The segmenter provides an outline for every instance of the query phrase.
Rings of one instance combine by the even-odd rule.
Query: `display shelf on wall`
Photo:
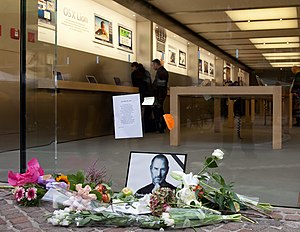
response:
[[[138,93],[138,89],[137,87],[127,86],[118,86],[106,84],[99,84],[82,82],[66,81],[57,81],[57,89],[71,90],[78,91],[94,91],[105,92],[126,93]],[[54,81],[50,79],[39,79],[37,83],[37,88],[40,89],[54,89]]]

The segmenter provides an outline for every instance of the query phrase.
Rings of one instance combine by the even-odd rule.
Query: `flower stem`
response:
[[[200,175],[208,168],[208,166],[214,162],[215,162],[215,161],[214,157],[210,162],[203,167],[201,171],[199,171],[197,175],[199,176]]]

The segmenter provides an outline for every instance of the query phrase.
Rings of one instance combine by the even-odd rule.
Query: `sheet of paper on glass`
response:
[[[145,97],[143,102],[142,105],[146,105],[151,106],[154,104],[155,98],[156,97]]]
[[[115,139],[129,138],[134,138],[143,137],[142,126],[141,113],[140,98],[140,94],[129,94],[126,95],[113,96],[113,103],[114,121]]]

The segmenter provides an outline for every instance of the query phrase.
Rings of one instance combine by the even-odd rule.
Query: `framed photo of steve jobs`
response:
[[[129,159],[126,180],[126,186],[133,190],[133,192],[137,197],[141,197],[156,190],[157,188],[162,187],[168,187],[174,189],[181,183],[171,177],[171,171],[180,171],[185,172],[187,155],[186,154],[168,153],[153,152],[131,151]]]

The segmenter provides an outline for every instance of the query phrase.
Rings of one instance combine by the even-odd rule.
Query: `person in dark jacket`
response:
[[[291,70],[295,76],[294,77],[292,84],[292,88],[291,91],[293,95],[293,109],[296,119],[296,124],[293,125],[299,127],[300,125],[300,71],[299,67],[295,66],[293,66]]]
[[[158,59],[154,59],[152,62],[153,69],[157,72],[156,73],[155,79],[153,83],[153,92],[155,99],[155,103],[153,111],[154,111],[154,114],[156,126],[156,130],[160,132],[160,133],[164,133],[166,126],[163,116],[164,115],[164,111],[163,107],[166,96],[167,96],[168,84],[169,75],[167,70],[166,70]]]

